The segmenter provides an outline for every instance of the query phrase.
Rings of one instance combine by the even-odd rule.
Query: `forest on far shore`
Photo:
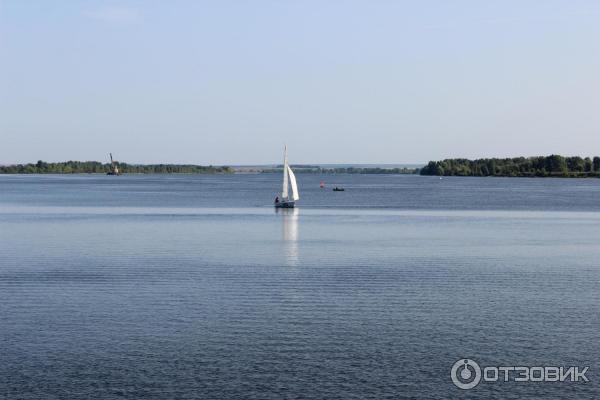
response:
[[[471,160],[467,159],[447,159],[440,161],[431,161],[419,171],[421,175],[458,176],[493,176],[516,177],[600,177],[600,157],[584,158],[578,156],[568,157],[556,155],[548,156],[507,158],[502,159],[496,158],[491,158]]]
[[[108,173],[111,169],[111,164],[94,161],[72,161],[53,163],[48,163],[41,160],[35,163],[0,166],[0,174],[60,174],[83,173]],[[185,173],[198,174],[221,173],[232,173],[233,169],[226,166],[206,166],[183,164],[151,164],[145,165],[131,164],[115,162],[121,173]]]

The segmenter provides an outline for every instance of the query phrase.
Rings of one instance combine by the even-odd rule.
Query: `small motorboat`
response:
[[[337,187],[337,186],[333,188],[333,191],[340,192],[340,191],[344,191],[346,190],[342,187]]]
[[[287,145],[284,150],[283,178],[283,183],[281,195],[276,197],[274,204],[274,207],[279,208],[295,208],[295,202],[299,200],[299,194],[296,179],[294,174],[292,170],[289,166],[287,158]],[[291,195],[290,197],[289,190],[290,185],[291,187]]]

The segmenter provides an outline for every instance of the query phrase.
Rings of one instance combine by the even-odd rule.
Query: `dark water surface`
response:
[[[600,179],[453,178],[374,175],[298,175],[301,203],[294,212],[275,212],[270,205],[280,185],[280,175],[264,175],[0,176],[0,399],[370,399],[395,398],[600,399]],[[588,383],[484,383],[464,392],[451,383],[450,370],[455,361],[466,356],[485,366],[589,366]],[[345,193],[318,188],[319,181],[346,187]]]

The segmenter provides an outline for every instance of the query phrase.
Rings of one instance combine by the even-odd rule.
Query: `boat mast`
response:
[[[288,171],[287,150],[287,146],[284,146],[284,153],[283,174],[283,180],[282,195],[281,193],[282,199],[287,199],[288,197]]]

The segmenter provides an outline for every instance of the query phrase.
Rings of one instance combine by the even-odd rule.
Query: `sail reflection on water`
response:
[[[282,221],[282,239],[284,255],[287,266],[297,266],[299,263],[299,253],[298,242],[299,240],[298,229],[299,209],[295,208],[291,208],[287,209],[283,208],[276,208],[276,213],[281,215]]]

